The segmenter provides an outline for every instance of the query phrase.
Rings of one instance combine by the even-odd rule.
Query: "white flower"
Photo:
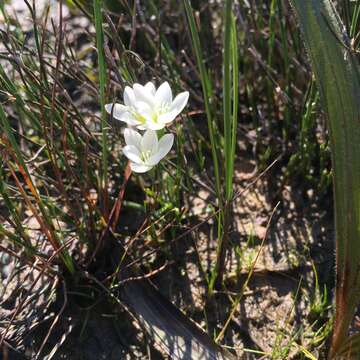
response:
[[[143,173],[148,171],[160,162],[159,161],[167,155],[173,144],[174,138],[173,134],[165,134],[158,140],[156,131],[150,130],[146,130],[143,136],[133,129],[126,128],[124,134],[126,145],[123,149],[124,155],[132,162],[130,164],[132,171],[139,173]]]
[[[108,104],[104,107],[109,114],[113,113],[114,118],[124,122],[131,126],[135,126],[141,130],[147,129],[156,130],[162,129],[176,118],[184,108],[188,102],[189,94],[187,91],[180,93],[173,100],[172,91],[167,81],[161,84],[157,90],[152,82],[148,82],[145,86],[135,83],[132,88],[126,85],[124,92],[124,105],[120,104]]]

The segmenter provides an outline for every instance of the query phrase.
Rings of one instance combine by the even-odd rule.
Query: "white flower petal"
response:
[[[126,118],[120,119],[120,121],[122,121],[126,123],[127,125],[131,126],[135,126],[137,127],[142,124],[141,122],[134,118],[132,114],[128,113]]]
[[[167,83],[169,82],[164,82],[164,83],[160,85],[160,86],[157,90],[155,96],[155,100],[157,104],[161,105],[168,104],[166,105],[171,105],[172,101],[172,92],[169,84]]]
[[[132,88],[128,86],[126,86],[124,91],[123,98],[124,96],[124,101],[125,105],[129,107],[133,107],[136,100],[134,92]]]
[[[145,125],[146,127],[146,129],[155,130],[160,130],[164,128],[165,126],[165,124],[160,122],[155,122],[151,119],[150,119],[148,120],[147,120]]]
[[[135,110],[140,113],[144,112],[145,113],[152,113],[153,109],[149,104],[143,101],[136,101],[135,104]]]
[[[174,139],[174,135],[172,134],[166,134],[160,138],[158,145],[158,151],[153,155],[152,155],[146,163],[148,165],[155,165],[163,158],[168,154],[171,149],[173,145]]]
[[[188,101],[189,96],[189,92],[185,91],[177,95],[171,105],[170,113],[171,112],[177,113],[176,114],[176,116],[183,110],[186,105]]]
[[[125,156],[130,160],[135,163],[143,164],[143,162],[141,159],[141,154],[137,147],[136,147],[133,145],[126,145],[122,150]]]
[[[124,131],[124,136],[126,144],[127,145],[132,145],[136,147],[138,149],[140,149],[141,140],[142,138],[140,134],[136,131],[132,129],[128,128],[127,127]]]
[[[150,129],[152,128],[147,125],[149,124],[154,123],[154,115],[151,109],[147,109],[143,108],[145,109],[139,109],[138,111],[139,115],[143,118],[145,123],[143,123],[143,125],[145,128],[146,129]]]
[[[115,118],[118,118],[128,111],[127,107],[121,104],[114,103],[110,103],[105,105],[105,109],[108,114],[113,114],[114,119]]]
[[[112,110],[112,108],[116,106],[116,104],[114,103],[108,103],[110,104],[105,104],[105,109],[108,114],[111,114]]]
[[[116,120],[122,121],[129,125],[130,126],[136,126],[142,123],[137,119],[136,119],[132,113],[128,112],[126,112],[120,117],[116,117]]]
[[[145,164],[139,164],[131,162],[130,165],[132,171],[138,173],[144,173],[152,169],[153,166],[143,165]]]
[[[155,85],[151,82],[147,82],[149,83],[145,84],[145,88],[154,96],[155,96],[156,90]]]
[[[150,106],[153,107],[155,104],[155,100],[153,94],[152,94],[150,89],[145,87],[137,83],[133,85],[134,94],[136,99],[136,101],[141,101],[146,103]]]
[[[105,110],[110,114],[112,114],[113,118],[117,120],[122,121],[126,123],[131,126],[138,125],[139,121],[128,111],[128,107],[121,104],[106,104],[105,106]]]
[[[138,125],[135,127],[139,130],[145,130],[148,128],[143,124],[139,124],[141,125]]]
[[[178,114],[176,111],[171,111],[160,115],[158,118],[158,121],[164,128],[165,124],[172,122],[175,119]]]
[[[150,130],[146,130],[142,138],[141,143],[141,151],[145,153],[148,152],[152,152],[158,148],[158,140],[156,131]]]

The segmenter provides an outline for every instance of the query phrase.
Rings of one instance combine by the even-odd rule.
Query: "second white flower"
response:
[[[133,129],[127,128],[124,132],[126,146],[122,149],[124,154],[131,162],[131,170],[137,173],[143,173],[148,171],[158,164],[160,160],[166,156],[171,149],[174,141],[174,137],[173,134],[165,134],[158,140],[156,131],[148,130],[142,135]]]

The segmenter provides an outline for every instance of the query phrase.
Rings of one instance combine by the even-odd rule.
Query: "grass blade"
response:
[[[105,106],[106,71],[104,48],[104,36],[102,24],[103,20],[102,13],[102,0],[94,0],[94,12],[96,35],[96,41],[98,58],[99,76],[100,95],[101,117],[102,146],[102,161],[100,181],[102,193],[103,209],[106,220],[108,216],[108,197],[107,193],[108,183],[107,175],[108,167],[108,157],[107,124]]]
[[[231,105],[232,95],[231,91],[232,87],[231,80],[231,64],[232,60],[231,56],[232,24],[232,0],[226,0],[225,5],[225,11],[224,22],[225,26],[224,43],[223,73],[223,101],[224,123],[224,142],[225,147],[224,151],[225,157],[225,180],[226,178],[225,196],[226,200],[230,200],[232,193],[232,162],[233,158],[232,153],[232,122]]]
[[[219,240],[217,252],[217,258],[214,275],[216,277],[215,284],[217,288],[221,287],[223,275],[225,268],[225,261],[228,245],[228,235],[231,222],[231,207],[230,205],[233,193],[233,179],[236,142],[236,137],[238,110],[238,52],[236,30],[236,24],[232,10],[232,0],[227,0],[225,4],[224,17],[224,45],[223,68],[223,96],[224,128],[224,146],[225,168],[225,204],[223,214],[220,214],[222,221],[222,228],[219,236]]]
[[[184,4],[187,18],[190,30],[193,47],[197,62],[200,73],[202,88],[209,133],[211,145],[212,156],[214,168],[215,177],[216,189],[219,205],[221,208],[223,203],[222,199],[221,182],[219,166],[217,149],[214,126],[212,114],[210,104],[210,102],[213,97],[212,89],[209,77],[204,63],[200,41],[199,35],[197,30],[192,8],[190,0],[184,0]]]
[[[37,189],[33,182],[14,135],[12,129],[1,105],[0,106],[0,127],[7,138],[6,140],[9,145],[8,148],[12,150],[12,155],[17,165],[20,172],[31,192],[40,210],[42,218],[37,214],[37,219],[42,225],[47,238],[55,250],[61,249],[61,242],[53,228],[52,221]],[[63,250],[60,255],[70,273],[74,273],[74,267],[71,258],[66,250]],[[27,200],[27,196],[22,186],[19,181],[18,183],[19,190],[23,193],[24,200]],[[14,177],[15,173],[10,168],[10,171]],[[33,214],[37,213],[34,207]],[[16,181],[17,177],[13,179]]]

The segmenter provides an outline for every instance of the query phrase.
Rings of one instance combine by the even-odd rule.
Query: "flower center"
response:
[[[163,114],[169,111],[170,107],[171,106],[167,103],[160,103],[162,104],[157,104],[152,114],[152,118],[153,122],[157,123],[158,121],[158,117]]]
[[[141,159],[144,163],[145,161],[146,163],[147,159],[148,161],[151,155],[151,150],[146,150],[148,151],[142,151],[141,154]]]
[[[141,124],[145,124],[146,122],[146,120],[144,116],[142,116],[139,112],[138,113],[134,107],[129,107],[129,112],[134,116],[136,120],[140,122]]]

